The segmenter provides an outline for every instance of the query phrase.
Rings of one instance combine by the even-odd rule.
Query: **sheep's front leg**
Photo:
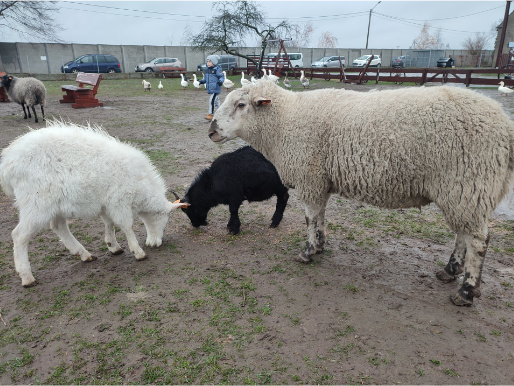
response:
[[[27,119],[27,112],[28,110],[28,117],[31,118],[29,107],[27,105],[27,111],[25,109],[25,104],[23,103],[21,104],[24,114],[24,119]]]
[[[447,283],[455,280],[458,275],[462,273],[464,266],[466,251],[466,234],[459,232],[456,237],[454,249],[447,264],[444,269],[436,273],[437,278]],[[468,238],[470,237],[468,234]]]
[[[50,224],[51,229],[57,234],[65,246],[70,252],[71,254],[80,256],[82,261],[87,262],[91,261],[96,260],[96,257],[93,257],[84,247],[71,233],[68,226],[67,219],[59,216],[53,219]]]
[[[308,262],[311,260],[311,256],[318,252],[321,253],[324,248],[325,240],[324,217],[326,204],[326,200],[323,205],[317,204],[305,204],[305,208],[307,228],[307,235],[308,237],[305,248],[298,257],[298,260],[302,262]]]
[[[44,228],[44,224],[38,224],[32,223],[24,213],[23,211],[20,211],[20,220],[18,224],[12,232],[15,268],[22,281],[22,286],[27,287],[33,286],[38,283],[32,274],[30,263],[28,257],[28,247],[31,236]]]
[[[109,250],[112,255],[116,255],[120,254],[124,252],[120,245],[118,243],[115,234],[115,227],[113,221],[109,217],[104,214],[99,215],[103,221],[105,225],[105,242]]]
[[[227,227],[229,231],[229,233],[233,235],[237,235],[240,231],[240,225],[241,225],[238,213],[242,201],[238,201],[238,202],[233,201],[229,203],[230,218]]]
[[[27,110],[29,110],[29,115],[30,113],[30,112],[29,108],[31,107],[35,118],[35,123],[38,123],[38,119],[37,114],[35,108],[35,106],[33,105],[29,107],[30,106],[27,106]]]

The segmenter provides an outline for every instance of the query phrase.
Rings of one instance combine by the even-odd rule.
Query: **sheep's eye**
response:
[[[240,103],[239,102],[238,107],[241,108],[245,107],[245,104],[244,103]]]

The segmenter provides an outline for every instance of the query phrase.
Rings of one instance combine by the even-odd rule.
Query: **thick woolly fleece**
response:
[[[224,128],[220,133],[229,139],[239,136],[273,163],[286,186],[295,187],[300,199],[304,202],[324,206],[327,193],[335,193],[381,207],[392,208],[417,207],[433,202],[439,206],[452,230],[467,232],[484,238],[484,228],[489,215],[508,191],[514,168],[514,124],[503,111],[500,104],[476,92],[454,87],[424,87],[395,90],[363,92],[327,89],[299,93],[285,90],[271,82],[261,80],[257,86],[249,86],[230,92],[215,116],[214,125]],[[260,106],[256,104],[259,98],[270,99],[272,103]],[[249,104],[239,116],[239,102]]]
[[[12,77],[9,88],[6,89],[8,95],[11,100],[19,104],[24,104],[28,106],[43,105],[45,104],[46,96],[46,89],[43,83],[37,79],[31,77],[23,78]]]

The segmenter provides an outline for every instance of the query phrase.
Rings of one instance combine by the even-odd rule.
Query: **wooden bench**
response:
[[[0,102],[9,102],[9,99],[7,95],[6,91],[4,87],[0,87]],[[0,78],[7,74],[4,72],[0,72]]]
[[[101,74],[95,73],[85,73],[79,72],[75,81],[78,83],[78,86],[72,85],[65,85],[61,86],[62,91],[67,92],[60,101],[60,103],[73,103],[72,108],[85,108],[103,106],[103,103],[99,101],[95,98],[102,78]]]
[[[166,67],[158,67],[158,71],[162,74],[163,78],[166,78],[166,75],[169,75],[169,77],[180,77],[180,74],[186,74],[186,68],[182,67],[176,67],[168,66]]]

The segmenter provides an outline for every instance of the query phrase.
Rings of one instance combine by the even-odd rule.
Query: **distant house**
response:
[[[509,42],[514,42],[514,11],[509,14],[507,26],[504,43],[502,48],[500,52],[508,57],[509,47]],[[496,27],[497,31],[497,35],[495,43],[494,54],[493,59],[494,57],[493,67],[496,62],[496,58],[497,58],[500,41],[503,28],[503,22]]]

